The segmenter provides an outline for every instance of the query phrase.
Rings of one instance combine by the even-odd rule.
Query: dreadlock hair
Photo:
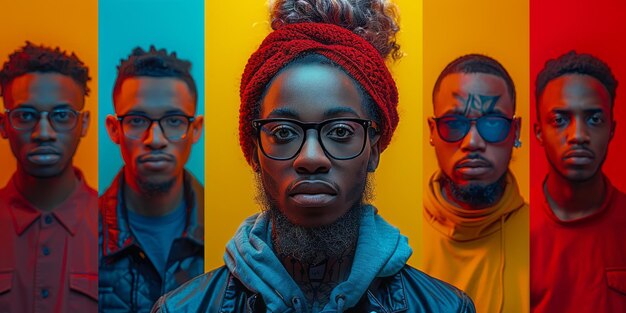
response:
[[[571,74],[576,74],[587,75],[597,79],[600,83],[604,85],[610,96],[611,100],[611,110],[613,108],[618,82],[614,76],[609,66],[604,62],[598,58],[590,54],[582,53],[578,53],[572,50],[554,59],[548,60],[541,71],[537,76],[535,89],[536,109],[539,113],[539,100],[549,82],[564,75]]]
[[[42,45],[36,45],[26,40],[25,45],[12,53],[2,67],[0,71],[0,86],[2,90],[1,95],[5,97],[9,86],[16,78],[26,74],[35,72],[44,73],[58,73],[72,78],[79,86],[82,90],[85,96],[89,96],[89,89],[86,83],[90,80],[88,67],[77,57],[75,53],[68,54],[66,51],[62,51],[59,47],[53,48]]]
[[[516,93],[514,84],[512,78],[503,66],[496,60],[488,56],[480,54],[469,54],[460,57],[448,64],[438,77],[433,88],[432,99],[433,105],[434,103],[435,97],[439,90],[442,81],[446,76],[457,73],[470,74],[480,73],[494,75],[503,79],[507,85],[507,89],[512,101],[514,111],[516,104]]]
[[[175,52],[168,53],[166,49],[157,49],[152,44],[147,52],[140,47],[136,47],[126,59],[122,59],[117,67],[118,73],[114,86],[113,93],[114,102],[118,94],[125,79],[135,77],[168,77],[180,79],[186,83],[193,96],[195,102],[197,103],[197,88],[194,80],[190,73],[191,67],[191,62],[178,58]]]

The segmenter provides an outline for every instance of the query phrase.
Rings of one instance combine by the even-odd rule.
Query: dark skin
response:
[[[496,143],[489,143],[481,137],[473,124],[468,134],[458,142],[446,142],[438,134],[435,119],[428,118],[430,133],[431,144],[435,149],[439,166],[444,173],[458,186],[464,187],[470,184],[480,184],[485,185],[494,183],[507,172],[515,140],[520,138],[521,118],[515,117],[510,132],[504,141]],[[469,118],[477,118],[485,115],[494,114],[502,115],[510,118],[514,118],[514,104],[507,90],[506,82],[501,78],[492,74],[476,73],[467,74],[461,73],[455,73],[447,76],[442,80],[439,91],[435,96],[433,106],[435,118],[450,114],[464,115]],[[444,189],[443,193],[449,201],[459,207],[470,209],[476,209],[476,207],[455,199],[449,190]]]
[[[347,279],[350,272],[354,254],[354,249],[345,252],[345,255],[337,258],[325,259],[316,264],[306,264],[294,258],[287,256],[281,257],[280,259],[287,271],[298,285],[307,298],[309,308],[321,310],[325,304],[329,301],[329,296],[333,289],[341,282]]]
[[[597,212],[603,202],[606,191],[606,185],[601,168],[606,156],[609,143],[613,136],[616,123],[612,116],[610,95],[604,86],[596,79],[588,75],[570,74],[555,79],[549,82],[539,100],[538,122],[534,126],[536,137],[544,148],[550,165],[549,173],[544,186],[544,192],[551,209],[558,218],[565,221],[583,218]]]
[[[35,207],[43,211],[51,211],[66,200],[71,194],[79,183],[77,178],[73,171],[72,160],[81,137],[85,136],[89,123],[89,112],[84,112],[79,115],[77,125],[74,129],[67,131],[55,131],[45,115],[42,116],[33,130],[17,130],[12,127],[4,114],[0,114],[0,134],[10,142],[12,151],[17,158],[16,185],[19,192]],[[48,112],[55,109],[68,108],[78,111],[82,110],[84,106],[84,94],[80,86],[71,77],[55,73],[28,73],[14,79],[5,92],[4,99],[6,108],[10,110],[23,107],[33,109],[40,112]]]
[[[142,138],[137,139],[129,138],[123,134],[119,121],[114,116],[108,115],[106,124],[109,135],[114,142],[119,145],[125,164],[125,174],[124,195],[128,209],[145,216],[160,216],[165,215],[179,206],[183,200],[183,170],[191,151],[191,146],[199,140],[203,123],[203,117],[198,115],[190,125],[185,138],[174,142],[168,140],[157,123],[153,122]],[[134,77],[126,79],[122,84],[119,93],[115,98],[115,109],[118,116],[133,114],[143,115],[156,119],[171,113],[176,113],[191,116],[195,115],[196,105],[191,91],[183,80],[175,78]],[[171,187],[165,192],[157,194],[147,194],[137,182],[141,179],[156,184],[172,182]]]
[[[268,158],[257,149],[254,161],[254,168],[261,173],[265,192],[275,201],[278,208],[293,224],[306,227],[312,227],[331,224],[336,221],[360,200],[364,189],[367,172],[375,170],[378,164],[379,156],[377,137],[372,138],[368,136],[364,151],[359,156],[349,160],[336,160],[326,155],[320,144],[315,130],[309,130],[306,134],[306,140],[302,149],[293,159],[280,161]],[[272,81],[261,104],[261,118],[275,118],[279,117],[296,119],[305,122],[320,122],[327,119],[343,117],[369,119],[362,103],[362,97],[354,81],[342,71],[329,65],[315,64],[298,64],[285,69]],[[341,257],[317,261],[313,264],[304,264],[287,256],[278,256],[285,267],[306,295],[309,308],[322,308],[329,300],[330,291],[339,283],[346,280],[350,270],[355,243]],[[319,192],[310,191],[306,194],[293,194],[293,186],[304,181]],[[334,191],[328,195],[328,190],[321,187],[331,185]]]

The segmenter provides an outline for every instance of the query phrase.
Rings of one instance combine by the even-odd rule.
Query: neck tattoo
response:
[[[315,264],[306,264],[290,256],[281,257],[282,262],[285,267],[294,280],[298,285],[307,299],[307,307],[313,312],[321,310],[329,301],[330,295],[333,289],[340,283],[346,280],[349,276],[354,255],[354,249],[349,249],[351,250],[336,258],[325,259]]]

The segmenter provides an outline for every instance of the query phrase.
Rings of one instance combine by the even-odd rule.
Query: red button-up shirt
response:
[[[98,282],[97,192],[86,185],[80,170],[75,170],[80,182],[68,199],[49,212],[40,211],[19,193],[15,186],[15,175],[9,182],[6,187],[0,190],[0,313],[7,312],[23,313],[36,312],[97,312]]]

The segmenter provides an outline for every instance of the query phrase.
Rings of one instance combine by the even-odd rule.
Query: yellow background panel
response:
[[[81,141],[74,158],[74,165],[81,169],[91,187],[97,188],[97,160],[97,135],[98,123],[97,119],[98,77],[97,58],[98,28],[97,0],[31,0],[27,1],[3,1],[1,6],[2,14],[0,21],[0,62],[4,64],[12,52],[25,44],[27,40],[37,45],[41,44],[54,47],[58,46],[69,52],[75,52],[80,59],[89,67],[89,73],[92,80],[88,82],[90,94],[86,99],[85,110],[89,110],[91,115],[91,122],[87,135]],[[10,178],[16,168],[16,162],[10,148],[8,140],[0,139],[0,186],[4,186]],[[5,111],[2,104],[1,112]]]
[[[265,1],[252,1],[243,6],[236,2],[220,1],[206,6],[205,24],[206,64],[206,162],[205,213],[206,223],[205,238],[206,271],[222,265],[225,244],[234,234],[238,226],[244,219],[261,209],[254,199],[256,191],[253,172],[245,161],[239,146],[238,135],[239,87],[240,78],[247,60],[270,30],[268,19],[269,11]],[[420,137],[422,139],[422,60],[421,1],[400,0],[395,2],[399,6],[401,29],[398,40],[406,56],[389,66],[398,86],[400,95],[399,111],[401,120],[391,145],[381,156],[381,162],[375,176],[375,204],[379,209],[379,213],[408,236],[415,252],[410,262],[415,265],[419,260],[417,243],[421,232],[420,215],[422,188],[420,184],[422,169]]]

